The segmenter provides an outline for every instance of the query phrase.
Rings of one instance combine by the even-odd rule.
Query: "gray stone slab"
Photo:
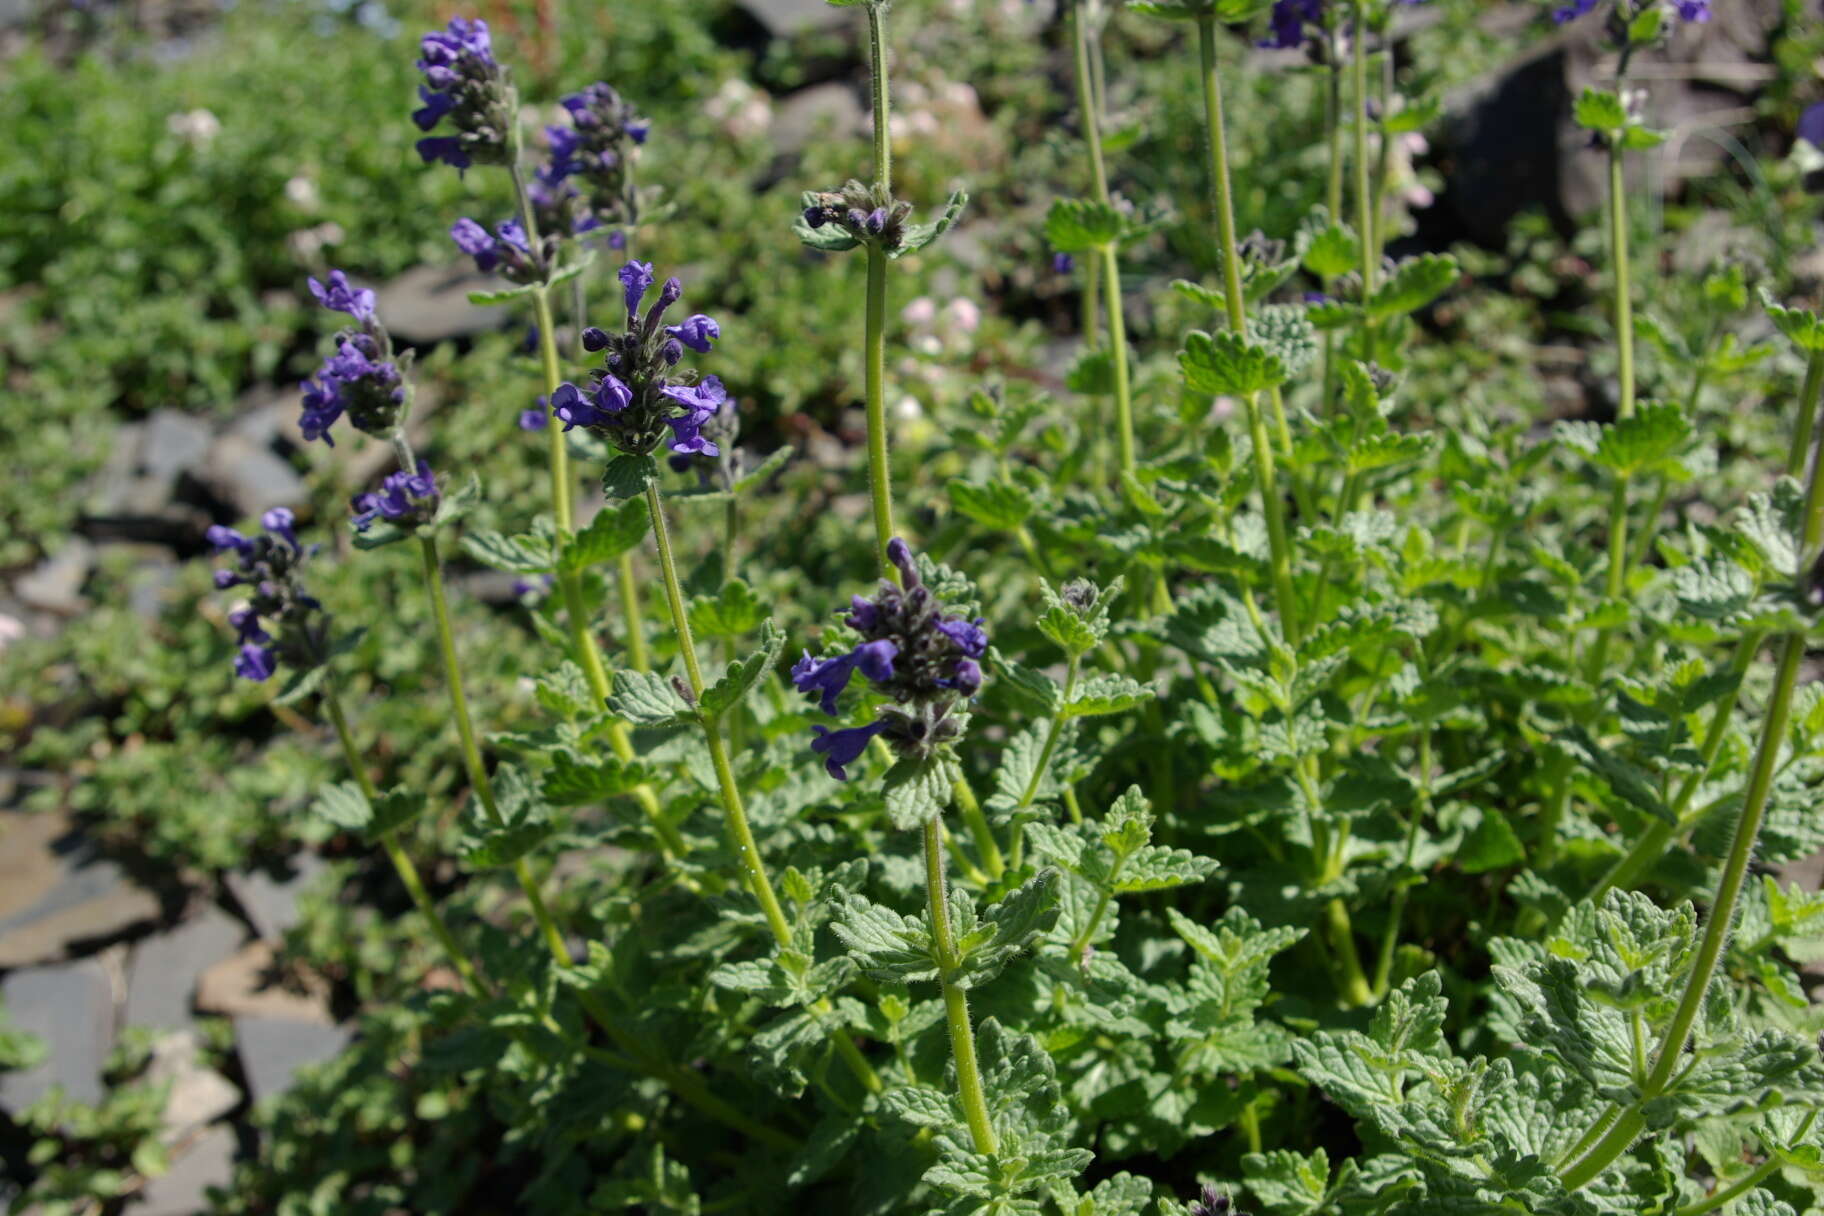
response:
[[[0,999],[14,1028],[41,1036],[49,1053],[45,1061],[31,1070],[0,1073],[0,1107],[17,1112],[58,1085],[70,1098],[87,1103],[99,1102],[103,1093],[101,1073],[113,1036],[113,992],[104,969],[95,960],[87,959],[66,965],[12,972],[0,986]]]
[[[263,1101],[286,1091],[293,1083],[298,1069],[334,1058],[350,1040],[351,1032],[346,1028],[278,1018],[243,1016],[234,1019],[237,1043],[245,1075],[254,1101]]]
[[[500,290],[508,286],[503,280],[478,274],[471,266],[418,266],[377,288],[377,311],[393,336],[414,344],[427,344],[499,329],[510,313],[504,306],[475,306],[468,301],[468,292]]]
[[[164,1127],[161,1137],[169,1144],[176,1144],[235,1108],[240,1102],[240,1090],[223,1076],[205,1066],[202,1060],[202,1037],[200,1031],[190,1027],[161,1037],[154,1042],[146,1075],[148,1084],[169,1086],[162,1116]]]
[[[869,129],[868,118],[855,89],[845,83],[829,82],[801,89],[776,102],[769,134],[775,152],[782,155],[797,155],[814,141],[843,141],[857,136]]]
[[[167,933],[142,940],[132,952],[123,1017],[123,1025],[178,1030],[189,1025],[196,980],[205,969],[234,953],[246,934],[240,923],[213,905]]]
[[[70,942],[110,936],[159,915],[160,903],[152,894],[135,884],[114,864],[98,857],[64,812],[29,813],[0,810],[0,968],[22,967],[63,958]]]
[[[94,548],[87,540],[78,536],[68,536],[55,554],[41,562],[32,572],[14,581],[13,590],[20,599],[30,606],[62,615],[73,615],[87,606],[80,592],[94,564]]]
[[[166,409],[155,412],[147,421],[138,448],[138,469],[141,474],[169,484],[180,474],[196,466],[207,452],[212,440],[212,429],[203,419],[174,410]]]
[[[231,431],[215,440],[198,471],[201,480],[216,498],[235,509],[242,516],[253,517],[274,506],[302,507],[308,496],[304,481],[288,462],[280,457],[268,446]]]
[[[291,858],[292,876],[285,878],[274,878],[263,871],[227,875],[227,884],[261,938],[278,939],[299,920],[297,902],[300,892],[326,869],[327,863],[315,853],[305,852]]]
[[[856,19],[855,14],[844,9],[830,5],[821,0],[741,0],[742,7],[751,13],[776,36],[789,36],[804,31],[838,27]]]
[[[227,1188],[231,1180],[237,1144],[233,1131],[226,1127],[216,1127],[207,1131],[191,1142],[166,1173],[151,1181],[141,1190],[139,1198],[129,1209],[135,1216],[190,1216],[210,1209],[206,1191],[212,1186]]]

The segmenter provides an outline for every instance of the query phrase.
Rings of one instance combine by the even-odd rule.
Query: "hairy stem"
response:
[[[1366,7],[1363,0],[1354,0],[1352,44],[1353,118],[1353,159],[1359,243],[1361,253],[1362,299],[1365,304],[1375,291],[1378,265],[1373,238],[1373,199],[1370,181],[1367,139],[1368,107],[1368,87],[1366,69],[1366,44],[1367,36]],[[1373,362],[1375,350],[1374,323],[1364,315],[1362,333],[1365,362]]]
[[[990,1118],[969,1015],[966,992],[955,984],[953,977],[960,964],[948,914],[943,855],[941,816],[934,816],[925,823],[923,831],[928,903],[932,935],[940,967],[940,978],[960,1100],[976,1152],[990,1157],[998,1153],[998,1143]]]
[[[1618,141],[1611,141],[1609,152],[1609,231],[1615,286],[1614,319],[1617,341],[1619,390],[1617,417],[1620,422],[1631,419],[1635,412],[1635,390],[1630,261],[1623,153]],[[1609,562],[1605,592],[1609,599],[1619,599],[1625,590],[1628,564],[1628,492],[1631,478],[1625,472],[1616,474],[1611,500],[1609,530]],[[1586,673],[1591,680],[1601,679],[1613,631],[1605,627],[1597,636]]]

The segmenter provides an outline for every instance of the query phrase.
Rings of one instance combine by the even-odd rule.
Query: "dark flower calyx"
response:
[[[899,201],[872,186],[851,179],[840,191],[819,192],[808,195],[802,215],[805,225],[814,230],[831,224],[841,228],[858,243],[875,242],[890,253],[904,246],[906,223],[912,211],[911,203]]]

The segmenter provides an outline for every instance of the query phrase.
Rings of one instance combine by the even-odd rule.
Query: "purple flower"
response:
[[[242,643],[262,643],[270,641],[270,636],[261,626],[258,616],[251,607],[243,607],[230,612],[228,619],[237,632],[237,640]]]
[[[847,654],[821,660],[811,657],[807,651],[792,670],[792,680],[800,692],[820,695],[820,706],[826,714],[835,715],[837,698],[846,687],[853,673],[858,670],[875,683],[884,683],[893,677],[893,661],[898,652],[897,645],[888,639],[861,643]]]
[[[718,445],[701,434],[701,428],[727,400],[727,393],[719,377],[711,375],[695,386],[668,386],[661,390],[661,395],[685,407],[688,412],[665,420],[674,430],[676,436],[670,448],[675,452],[711,456],[720,455]]]
[[[295,533],[295,515],[288,507],[273,507],[261,515],[261,524],[264,529],[286,541],[295,552],[301,552],[302,548]]]
[[[1824,151],[1824,101],[1813,104],[1803,111],[1798,122],[1796,132],[1798,138],[1810,143],[1816,148]]]
[[[430,131],[443,117],[454,109],[455,99],[448,93],[436,91],[424,84],[420,84],[418,88],[420,99],[426,104],[412,113],[412,121],[422,131]]]
[[[610,425],[632,402],[632,390],[611,373],[605,373],[601,382],[594,390],[593,399],[572,383],[561,384],[552,397],[553,413],[564,422],[566,431],[578,426],[590,427]]]
[[[237,676],[261,683],[270,678],[276,670],[276,653],[272,648],[248,642],[241,645],[233,667]]]
[[[872,631],[877,627],[879,619],[879,609],[874,603],[858,595],[852,595],[850,612],[847,618],[847,624],[858,631],[866,633]]]
[[[524,410],[519,414],[518,425],[522,431],[542,431],[549,425],[549,414],[548,397],[538,396],[538,407]]]
[[[617,274],[624,287],[625,300],[629,317],[637,316],[640,303],[645,293],[654,281],[652,264],[630,261]]]
[[[615,251],[623,251],[626,246],[626,234],[618,229],[608,234],[608,247]]]
[[[1068,274],[1074,272],[1075,258],[1070,253],[1057,253],[1053,255],[1052,264],[1054,272],[1061,274]]]
[[[537,576],[537,580],[516,579],[512,585],[512,594],[517,598],[523,599],[530,596],[541,595],[549,591],[554,583],[554,574],[547,573]]]
[[[1708,0],[1675,0],[1675,8],[1680,18],[1687,22],[1696,23],[1705,23],[1711,20],[1712,14]]]
[[[447,32],[434,32],[424,35],[421,40],[421,59],[417,66],[428,73],[435,68],[451,69],[470,61],[495,67],[488,27],[485,21],[479,19],[471,20],[457,17],[451,19]]]
[[[482,225],[464,216],[451,227],[450,234],[454,242],[461,251],[473,258],[479,270],[484,273],[491,272],[500,262],[499,243]]]
[[[372,289],[356,289],[351,286],[344,272],[340,270],[330,270],[328,287],[314,277],[308,278],[308,286],[314,296],[324,308],[345,313],[364,324],[374,320],[376,295]]]
[[[936,628],[947,637],[969,658],[979,658],[984,654],[988,643],[987,635],[981,626],[980,620],[972,622],[957,618],[947,618],[937,622]]]
[[[419,460],[416,473],[395,472],[384,479],[379,490],[358,495],[351,500],[352,522],[357,531],[365,531],[378,519],[409,524],[428,522],[435,514],[440,496],[434,475],[426,462]]]
[[[886,728],[886,719],[878,719],[866,726],[836,730],[820,725],[813,727],[818,737],[810,744],[813,752],[824,755],[826,769],[832,778],[841,781],[847,781],[846,766],[858,760],[873,737]]]
[[[456,137],[427,137],[416,142],[416,149],[425,163],[444,163],[459,170],[465,170],[473,164],[472,158],[464,148],[461,140]]]
[[[957,661],[952,679],[952,687],[965,696],[973,696],[981,687],[983,674],[979,664],[973,659],[966,658]]]
[[[684,345],[700,353],[708,353],[713,342],[721,336],[718,322],[703,314],[694,314],[681,324],[666,327],[666,332]]]
[[[239,553],[247,553],[251,548],[251,541],[235,529],[221,525],[212,525],[205,531],[206,540],[219,552],[231,549]]]
[[[1278,49],[1291,49],[1302,45],[1306,38],[1306,25],[1322,27],[1324,0],[1275,0],[1269,19],[1270,35],[1259,43],[1264,47]]]
[[[321,439],[328,445],[335,446],[329,431],[344,411],[344,405],[339,394],[337,382],[332,378],[306,380],[302,385],[302,413],[299,420],[302,436],[307,441]]]
[[[1557,24],[1561,25],[1566,24],[1592,11],[1596,6],[1598,0],[1573,0],[1568,4],[1552,11],[1552,20]]]

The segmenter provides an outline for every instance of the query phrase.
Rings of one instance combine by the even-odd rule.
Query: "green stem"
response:
[[[867,274],[865,325],[865,381],[868,448],[869,485],[877,543],[877,558],[885,577],[897,581],[897,570],[887,556],[887,546],[895,535],[892,510],[885,396],[886,256],[876,243],[866,246]]]
[[[1403,855],[1403,869],[1411,868],[1421,827],[1432,812],[1431,793],[1433,760],[1432,755],[1432,730],[1429,722],[1422,722],[1420,730],[1418,799],[1408,824]],[[1378,999],[1389,989],[1393,961],[1410,888],[1403,884],[1394,894],[1389,908],[1388,921],[1376,962],[1373,992]]]
[[[875,184],[883,196],[891,193],[890,94],[884,23],[886,6],[883,0],[868,0],[867,7],[870,64],[872,80],[873,128],[873,146],[875,169]]]
[[[1617,339],[1619,391],[1617,417],[1621,422],[1632,418],[1635,411],[1635,387],[1631,289],[1631,262],[1629,250],[1624,168],[1621,146],[1612,139],[1609,151],[1609,232],[1615,284],[1614,320]],[[1611,500],[1609,531],[1609,562],[1606,589],[1607,597],[1618,600],[1625,590],[1628,561],[1627,534],[1627,497],[1630,477],[1625,472],[1617,474]],[[1613,631],[1606,628],[1600,631],[1592,651],[1586,673],[1590,681],[1601,679]]]
[[[1108,183],[1100,136],[1100,122],[1095,103],[1091,76],[1088,22],[1085,0],[1074,0],[1071,6],[1076,100],[1080,124],[1090,159],[1094,199],[1104,203],[1109,201]]]
[[[940,967],[940,983],[944,1001],[960,1100],[976,1153],[987,1156],[997,1155],[999,1146],[991,1121],[976,1053],[965,990],[955,985],[953,977],[960,963],[948,916],[944,870],[941,816],[934,816],[924,824],[924,851],[931,932]]]
[[[380,843],[417,908],[430,924],[434,935],[466,986],[476,997],[485,997],[487,992],[471,959],[458,943],[430,897],[415,866],[398,841],[396,832],[388,832],[380,837]],[[378,805],[379,794],[366,771],[348,725],[336,687],[327,681],[321,698],[339,740],[352,776],[370,806]]]
[[[1664,1092],[1683,1056],[1687,1040],[1707,994],[1728,936],[1778,765],[1778,757],[1787,731],[1798,674],[1806,649],[1806,632],[1802,626],[1786,635],[1744,799],[1703,934],[1677,1008],[1658,1045],[1654,1067],[1641,1087],[1640,1096],[1616,1121],[1610,1131],[1560,1174],[1565,1187],[1574,1191],[1594,1178],[1630,1146],[1645,1124],[1639,1107]],[[1802,583],[1824,538],[1824,460],[1813,459],[1806,495],[1796,580]]]
[[[1785,1164],[1779,1156],[1770,1154],[1767,1159],[1734,1184],[1705,1198],[1677,1208],[1673,1216],[1700,1216],[1723,1207],[1753,1190]],[[1797,1143],[1808,1133],[1817,1116],[1816,1110],[1807,1113],[1792,1141]]]
[[[431,598],[448,692],[457,726],[462,757],[473,788],[491,823],[503,827],[506,821],[500,811],[476,739],[461,675],[435,537],[423,533],[420,537],[423,574],[428,594]],[[545,902],[527,862],[522,858],[512,867],[544,939],[555,954],[568,963],[568,949],[562,933]]]
[[[633,670],[644,673],[650,671],[650,663],[644,634],[643,615],[631,550],[622,554],[618,561],[618,572],[626,636],[627,660]]]
[[[1810,452],[1815,419],[1814,404],[1820,402],[1820,392],[1824,390],[1824,350],[1814,350],[1809,355],[1799,403],[1798,425],[1785,470],[1786,475],[1795,479],[1803,476],[1806,460]]]
[[[953,791],[988,877],[992,880],[999,880],[1006,871],[1005,859],[983,810],[966,777],[958,776]]]
[[[1331,898],[1324,908],[1324,930],[1341,968],[1340,994],[1346,1003],[1355,1008],[1373,1004],[1374,995],[1361,966],[1348,909],[1341,898]]]
[[[1366,70],[1367,23],[1363,0],[1353,0],[1354,25],[1352,39],[1352,72],[1355,112],[1353,116],[1353,156],[1359,244],[1361,250],[1362,299],[1364,303],[1375,293],[1378,266],[1373,243],[1372,199],[1367,146],[1368,90]],[[1374,324],[1364,316],[1362,332],[1365,362],[1374,362]]]
[[[1237,333],[1245,332],[1245,301],[1242,288],[1232,188],[1226,145],[1226,130],[1220,81],[1215,52],[1215,19],[1212,13],[1198,18],[1199,49],[1210,181],[1221,249],[1226,313],[1230,329]]]
[[[1343,186],[1343,162],[1341,119],[1342,97],[1342,69],[1337,57],[1336,37],[1333,31],[1326,31],[1326,44],[1327,48],[1326,137],[1328,153],[1328,168],[1326,186],[1326,204],[1330,222],[1340,224],[1342,220]]]
[[[1381,119],[1374,177],[1371,239],[1375,266],[1379,266],[1385,250],[1387,221],[1386,202],[1390,176],[1391,146],[1392,140],[1386,128],[1388,119],[1391,114],[1392,66],[1391,52],[1384,48],[1379,83]]]
[[[1127,344],[1122,306],[1120,273],[1115,248],[1111,245],[1100,250],[1105,284],[1105,302],[1110,343],[1110,354],[1116,413],[1117,441],[1119,469],[1123,474],[1132,474],[1136,467],[1134,427],[1127,357]]]

